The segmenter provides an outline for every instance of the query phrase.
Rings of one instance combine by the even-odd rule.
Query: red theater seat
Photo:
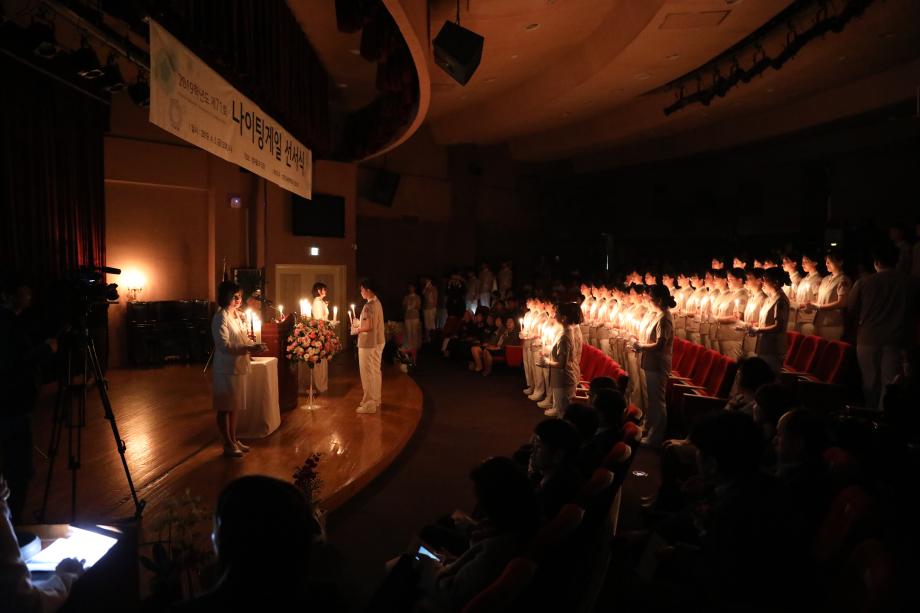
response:
[[[787,350],[784,362],[784,366],[791,364],[799,349],[803,336],[801,333],[793,331],[787,331]]]
[[[519,345],[506,345],[504,357],[507,366],[516,368],[522,365],[523,361],[523,348]]]
[[[810,381],[825,383],[839,383],[842,376],[844,363],[850,354],[851,346],[847,343],[839,341],[830,341],[825,344],[820,356],[814,361],[812,369],[805,373],[795,373]]]
[[[784,369],[785,372],[809,373],[816,362],[818,357],[828,342],[827,340],[817,336],[805,336],[801,341],[796,352],[791,361]]]

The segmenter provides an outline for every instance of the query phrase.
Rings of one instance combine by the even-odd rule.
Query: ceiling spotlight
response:
[[[637,80],[647,80],[652,76],[648,73],[639,73],[633,77]]]
[[[70,55],[70,60],[74,73],[83,78],[92,80],[103,76],[104,72],[100,65],[94,49],[84,42],[84,44]]]
[[[485,83],[492,83],[497,81],[497,77],[490,77],[484,80]]]
[[[114,56],[110,56],[109,60],[106,66],[104,75],[101,79],[102,86],[102,90],[111,93],[115,93],[125,89],[126,84]]]
[[[524,25],[524,29],[528,31],[532,31],[537,29],[541,27],[539,23],[531,23],[525,26]]]
[[[144,108],[148,108],[150,104],[150,90],[149,85],[145,78],[140,73],[137,80],[137,81],[128,87],[128,92],[134,103],[138,106]]]
[[[54,33],[53,27],[49,22],[36,18],[31,23],[27,29],[27,35],[34,54],[45,59],[52,59],[58,55],[60,48],[57,44]]]
[[[679,54],[675,53],[665,57],[666,60],[672,61],[677,59],[681,56]]]

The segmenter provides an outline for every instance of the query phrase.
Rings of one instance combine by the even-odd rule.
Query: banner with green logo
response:
[[[312,186],[312,153],[308,149],[248,98],[241,94],[158,24],[150,20],[150,37],[151,76],[150,81],[150,122],[194,145],[267,179],[287,190],[309,199]]]

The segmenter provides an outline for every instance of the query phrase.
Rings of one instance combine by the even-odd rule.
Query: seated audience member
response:
[[[455,334],[447,336],[442,340],[441,350],[444,357],[451,357],[451,348],[457,349],[459,343],[459,339],[465,338],[468,334],[473,324],[474,316],[472,311],[467,310],[462,315],[460,324]]]
[[[510,560],[521,552],[539,525],[538,504],[526,472],[510,458],[496,457],[485,461],[471,472],[477,506],[482,518],[473,529],[470,548],[454,561],[444,564],[423,556],[412,562],[418,580],[417,585],[423,593],[448,610],[460,610],[472,598],[496,579]],[[410,557],[403,556],[402,561]]]
[[[528,469],[531,476],[537,483],[537,496],[545,520],[552,520],[563,506],[573,500],[585,480],[575,467],[574,461],[580,442],[578,433],[573,425],[563,419],[553,419],[542,420],[535,428],[531,442],[532,448]]]
[[[695,547],[688,548],[681,546],[672,551],[665,579],[682,584],[686,591],[696,591],[699,607],[718,603],[729,610],[770,603],[777,594],[766,588],[775,584],[784,560],[776,538],[775,505],[778,490],[776,480],[760,470],[763,442],[761,434],[749,415],[735,412],[721,412],[700,421],[691,434],[691,441],[699,451],[704,480],[711,494],[691,511],[692,525],[695,529]],[[688,535],[685,530],[679,539],[685,543]]]
[[[311,549],[320,532],[309,501],[294,485],[268,476],[250,475],[232,481],[220,493],[215,511],[212,538],[222,571],[221,577],[214,589],[174,608],[176,612],[247,611],[279,611],[312,610],[315,602],[308,589],[308,573]]]
[[[920,411],[916,410],[917,399],[920,398],[920,350],[916,347],[902,352],[901,370],[892,383],[887,386],[883,398],[883,409],[893,428],[902,436],[906,438],[915,437],[920,433]]]
[[[820,418],[802,409],[795,409],[784,414],[778,421],[774,443],[776,458],[776,472],[781,487],[776,522],[782,528],[780,534],[785,563],[784,570],[789,587],[802,596],[804,601],[816,606],[820,595],[818,570],[812,562],[811,549],[820,525],[828,510],[833,493],[832,482],[823,458],[828,442],[824,424]]]
[[[18,542],[10,517],[10,510],[7,504],[11,492],[4,478],[0,475],[0,610],[5,611],[28,613],[47,613],[57,611],[66,602],[74,582],[83,572],[83,562],[72,558],[63,560],[48,579],[33,580],[30,572],[21,556]]]
[[[480,345],[471,347],[471,352],[474,364],[474,369],[481,369],[483,376],[489,376],[492,370],[493,358],[497,356],[504,356],[505,347],[510,339],[517,337],[517,330],[515,320],[509,316],[502,322],[501,318],[495,317],[495,327],[486,340]]]
[[[598,411],[591,406],[580,403],[571,403],[566,409],[564,419],[573,425],[578,432],[581,442],[582,447],[588,444],[595,435],[600,425]]]
[[[776,377],[771,367],[763,360],[755,356],[741,360],[739,365],[735,388],[726,406],[727,410],[739,411],[753,416],[755,400],[754,399],[756,391],[763,386],[774,382]]]
[[[605,376],[593,378],[589,384],[588,395],[588,403],[593,406],[594,404],[594,400],[598,391],[602,389],[607,389],[618,390],[619,388],[616,382],[613,378]]]
[[[596,392],[593,405],[598,415],[599,425],[594,436],[579,450],[576,464],[583,475],[587,477],[591,475],[595,469],[599,467],[612,447],[622,439],[622,427],[626,410],[626,400],[622,393],[615,389],[600,389]]]

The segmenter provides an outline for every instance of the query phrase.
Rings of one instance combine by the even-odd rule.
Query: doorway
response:
[[[286,312],[294,312],[299,310],[299,301],[306,298],[312,304],[313,297],[312,292],[313,285],[318,282],[323,283],[328,287],[328,294],[330,317],[335,305],[339,310],[339,319],[343,320],[347,308],[346,265],[294,265],[280,264],[275,266],[275,302],[284,306]]]

